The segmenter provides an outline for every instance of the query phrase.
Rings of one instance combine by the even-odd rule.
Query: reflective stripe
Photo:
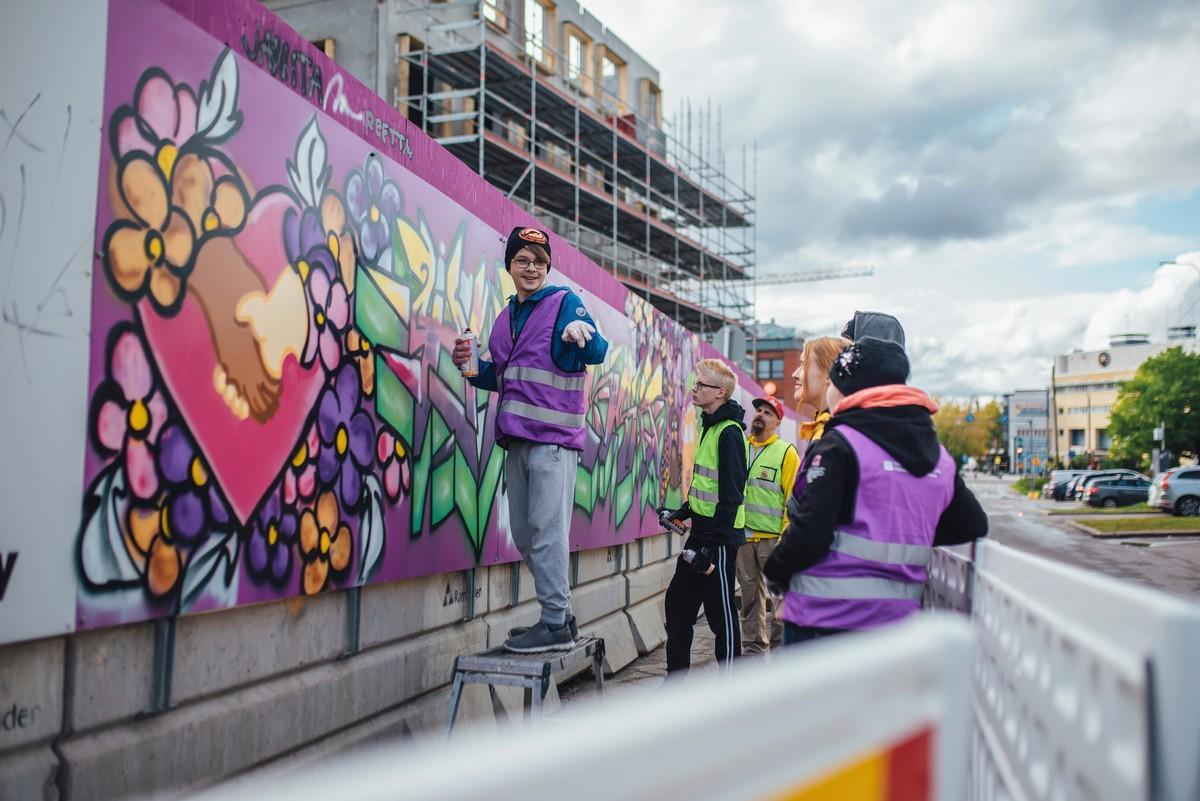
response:
[[[762,479],[751,479],[747,481],[747,486],[752,486],[771,491],[782,497],[783,493],[778,482]]]
[[[809,576],[804,574],[795,574],[790,583],[790,590],[801,595],[830,599],[863,600],[893,599],[900,600],[918,601],[923,597],[924,583],[897,581],[878,578],[834,578]]]
[[[693,485],[689,491],[689,497],[694,497],[700,500],[715,503],[719,502],[719,497],[717,493],[710,493],[697,490]]]
[[[693,469],[695,474],[698,474],[706,477],[715,479],[718,478],[718,472],[716,469],[707,467],[699,464],[695,464]]]
[[[765,515],[773,519],[783,520],[784,516],[782,509],[778,507],[765,506],[749,504],[745,506],[747,513],[756,513]]]
[[[932,548],[925,546],[909,544],[878,541],[836,530],[831,550],[851,556],[871,561],[896,565],[925,566],[931,556]]]
[[[585,376],[561,376],[540,368],[510,365],[504,372],[504,378],[508,380],[516,380],[540,384],[563,390],[574,391],[583,391],[585,384]]]
[[[582,428],[585,422],[585,415],[558,411],[543,408],[524,402],[512,400],[505,400],[500,405],[499,409],[500,413],[507,413],[556,425]]]

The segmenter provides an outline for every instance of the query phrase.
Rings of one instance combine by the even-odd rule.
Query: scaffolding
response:
[[[606,86],[598,68],[581,68],[578,51],[570,62],[545,40],[544,31],[528,31],[511,10],[524,5],[517,0],[399,0],[395,9],[404,33],[396,37],[394,106],[404,115],[551,230],[567,240],[629,288],[688,329],[709,337],[727,325],[747,330],[753,321],[753,284],[756,242],[753,173],[743,147],[741,182],[734,182],[724,169],[719,116],[715,143],[711,108],[695,114],[683,103],[673,125],[662,124],[658,96],[636,110]],[[590,41],[589,47],[605,47],[604,41]]]

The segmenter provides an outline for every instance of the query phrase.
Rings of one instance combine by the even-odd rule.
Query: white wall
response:
[[[7,581],[0,603],[0,643],[60,633],[74,628],[76,585],[71,546],[80,520],[82,470],[87,417],[86,392],[98,158],[100,149],[107,3],[54,0],[43,2],[5,2],[0,39],[0,325],[0,508],[5,518],[0,526],[0,587]]]

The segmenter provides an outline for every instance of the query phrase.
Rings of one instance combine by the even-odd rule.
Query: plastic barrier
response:
[[[966,797],[983,801],[1000,798],[1189,801],[1200,797],[1200,696],[1193,685],[1200,674],[1200,606],[1089,571],[1065,566],[985,540],[977,545],[972,569],[964,583],[964,553],[943,551],[935,558],[929,595],[940,606],[968,606],[977,634],[972,694],[975,717]]]
[[[688,799],[700,801],[961,801],[969,720],[968,693],[971,628],[957,615],[924,615],[884,631],[837,638],[785,652],[767,664],[746,664],[730,679],[698,675],[651,694],[597,704],[559,720],[514,733],[469,733],[445,746],[391,746],[325,763],[292,775],[263,777],[234,787],[216,787],[200,798],[256,801],[268,796],[293,801],[428,799],[447,801],[568,799],[572,801]]]

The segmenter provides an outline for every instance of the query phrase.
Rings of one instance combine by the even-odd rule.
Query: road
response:
[[[1010,481],[985,477],[967,481],[989,515],[991,539],[1057,561],[1096,571],[1194,601],[1200,601],[1200,537],[1131,538],[1124,540],[1095,539],[1070,525],[1069,518],[1045,515],[1051,509],[1067,509],[1069,504],[1025,498],[1014,492]]]

